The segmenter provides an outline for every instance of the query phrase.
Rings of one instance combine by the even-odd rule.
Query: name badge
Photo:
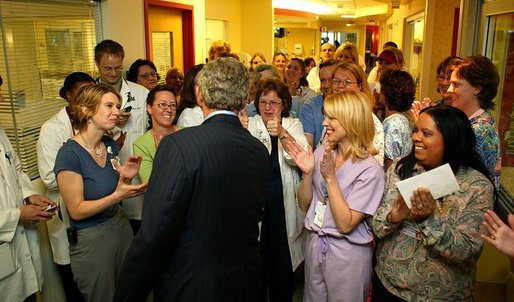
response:
[[[326,209],[326,204],[320,201],[318,201],[315,209],[314,218],[314,224],[321,228],[323,223],[325,213]]]
[[[405,221],[403,222],[402,233],[404,234],[415,239],[420,240],[423,238],[423,234],[418,228],[418,227],[411,222],[409,221]]]

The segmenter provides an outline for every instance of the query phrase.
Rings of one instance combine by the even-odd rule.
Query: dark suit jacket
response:
[[[238,301],[258,301],[260,286],[260,278],[258,248],[258,223],[261,217],[269,170],[269,155],[263,144],[253,137],[242,126],[237,116],[221,114],[209,118],[202,125],[181,130],[163,139],[157,151],[144,202],[142,225],[129,250],[118,279],[114,301],[143,301],[150,291],[154,289],[154,301]]]

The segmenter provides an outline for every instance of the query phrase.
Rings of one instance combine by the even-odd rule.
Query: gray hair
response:
[[[273,77],[280,78],[282,77],[274,65],[271,64],[261,63],[254,68],[254,71],[260,73],[267,70],[270,70],[273,76]],[[260,77],[259,78],[260,80]]]
[[[204,103],[211,109],[230,110],[239,110],[243,109],[245,101],[248,96],[249,80],[249,74],[244,65],[234,58],[228,57],[220,57],[206,64],[199,74],[198,83]]]

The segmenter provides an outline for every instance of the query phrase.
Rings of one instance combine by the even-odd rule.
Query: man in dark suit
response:
[[[236,114],[243,109],[248,92],[249,76],[244,66],[234,58],[224,57],[208,63],[200,73],[195,94],[206,118],[202,125],[181,130],[162,140],[157,151],[145,199],[142,224],[127,254],[124,265],[118,279],[114,301],[143,301],[153,288],[154,301],[258,301],[260,287],[258,225],[262,215],[262,210],[269,170],[268,153],[263,144],[253,137],[242,126]]]

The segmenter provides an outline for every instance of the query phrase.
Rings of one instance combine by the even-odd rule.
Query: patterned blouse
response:
[[[404,114],[400,113],[396,113],[389,116],[383,121],[385,146],[384,149],[385,156],[389,159],[394,160],[401,158],[409,154],[412,150],[413,145],[412,134],[412,130],[408,118]]]
[[[476,146],[475,148],[488,170],[491,174],[495,183],[495,186],[498,190],[500,186],[501,162],[501,149],[500,140],[494,119],[490,113],[486,111],[482,111],[480,114],[473,116],[469,119],[476,138]]]
[[[408,301],[472,301],[472,292],[477,260],[480,255],[483,242],[479,235],[484,229],[481,225],[484,213],[493,206],[493,185],[484,175],[471,168],[460,168],[456,176],[460,189],[438,201],[440,206],[424,221],[417,224],[413,221],[411,225],[417,228],[417,239],[406,234],[408,222],[393,224],[386,221],[387,215],[390,211],[398,193],[395,183],[401,180],[395,171],[396,161],[388,170],[384,195],[372,222],[373,232],[380,238],[376,252],[377,263],[375,270],[384,286],[394,295]],[[423,168],[416,166],[413,175],[423,173]]]

